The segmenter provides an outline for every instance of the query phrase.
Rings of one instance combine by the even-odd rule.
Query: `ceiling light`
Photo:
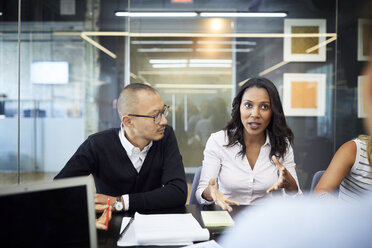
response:
[[[236,45],[256,45],[256,42],[248,41],[197,41],[197,44],[209,44],[226,45],[231,45],[229,44]]]
[[[251,52],[255,49],[249,48],[244,49],[242,48],[226,48],[197,48],[196,51],[199,52]]]
[[[152,64],[152,67],[155,68],[184,68],[188,65],[184,64]]]
[[[0,12],[0,16],[4,15],[2,14],[4,13]]]
[[[159,17],[163,18],[172,17],[196,17],[198,13],[194,12],[130,12],[116,11],[115,14],[117,16],[139,17]]]
[[[197,67],[202,68],[204,67],[205,68],[209,67],[210,69],[210,67],[215,68],[229,68],[233,65],[229,64],[221,64],[219,63],[215,64],[199,63],[191,63],[190,62],[189,67],[193,67],[193,68]]]
[[[232,88],[232,85],[230,84],[157,84],[156,83],[155,88],[183,88],[200,89],[227,89]]]
[[[187,89],[189,90],[181,89],[166,89],[168,90],[164,90],[164,93],[172,94],[173,93],[190,94],[217,94],[218,92],[217,90],[209,89],[202,90],[204,89],[199,90]],[[1,119],[1,115],[0,117]],[[5,116],[4,117],[5,119]]]
[[[214,20],[213,18],[210,24],[212,30],[214,31],[218,31],[222,29],[223,25],[223,21],[222,21],[223,19],[214,18]]]
[[[131,43],[134,44],[152,45],[157,44],[173,45],[174,44],[191,44],[189,45],[193,44],[193,41],[185,41],[167,40],[132,40]]]
[[[194,1],[192,0],[172,0],[172,3],[191,3]]]
[[[224,64],[228,63],[232,63],[232,60],[230,59],[190,59],[190,63],[226,63]]]
[[[162,52],[193,52],[193,49],[191,48],[140,48],[136,50],[138,51],[136,52],[145,52],[149,53],[151,52],[155,53]]]
[[[195,69],[193,70],[158,70],[140,71],[137,73],[141,76],[163,76],[167,77],[172,76],[180,76],[180,74],[184,75],[188,75],[195,76],[195,75],[200,76],[221,76],[230,78],[232,74],[231,69],[221,70],[209,70],[201,69],[199,70]]]
[[[240,12],[201,12],[200,15],[202,17],[286,17],[287,15],[286,13],[282,12],[244,12],[246,13]]]
[[[151,59],[150,58],[149,63],[154,64],[158,64],[156,63],[161,64],[161,63],[163,64],[167,64],[176,63],[180,64],[185,63],[183,64],[187,63],[187,59]]]

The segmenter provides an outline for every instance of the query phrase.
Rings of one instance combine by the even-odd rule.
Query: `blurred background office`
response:
[[[222,129],[231,114],[231,102],[241,82],[251,77],[263,76],[273,81],[279,90],[289,125],[295,136],[293,147],[300,185],[304,190],[309,189],[314,172],[327,167],[334,153],[340,145],[364,132],[362,122],[364,115],[361,83],[363,66],[367,58],[365,29],[372,23],[361,14],[362,8],[367,1],[335,0],[127,0],[0,0],[0,186],[51,179],[64,165],[83,140],[92,133],[121,125],[116,110],[116,97],[127,82],[149,83],[159,91],[165,103],[172,107],[167,121],[175,130],[190,183],[195,170],[202,164],[204,145],[210,133]]]

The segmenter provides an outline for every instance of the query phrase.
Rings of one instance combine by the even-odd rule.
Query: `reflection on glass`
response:
[[[43,173],[30,179],[46,180],[48,173],[52,174],[60,170],[78,146],[89,134],[121,125],[116,108],[117,96],[126,83],[133,82],[151,84],[159,91],[165,103],[171,106],[168,122],[175,130],[186,168],[202,165],[204,145],[210,134],[224,127],[230,116],[231,100],[239,86],[238,83],[250,77],[263,76],[274,82],[283,99],[283,73],[326,74],[325,116],[288,116],[287,120],[295,136],[294,151],[301,188],[309,187],[313,173],[318,170],[325,169],[338,146],[363,132],[362,119],[357,119],[357,79],[361,74],[363,62],[358,60],[358,20],[364,17],[356,15],[357,9],[364,4],[339,0],[337,10],[335,1],[319,4],[313,1],[234,1],[194,1],[180,4],[161,1],[91,1],[75,1],[73,6],[55,0],[49,1],[22,1],[21,69],[21,163],[23,172]],[[17,37],[18,21],[16,1],[4,0],[0,7],[0,102],[0,176],[6,171],[16,172],[17,163],[17,100]],[[315,19],[325,20],[327,33],[327,44],[308,53],[309,57],[324,49],[325,62],[284,60],[284,33],[286,19],[304,19],[310,25],[301,25],[290,34],[321,32],[321,29],[306,27],[321,26],[310,23]],[[32,64],[37,61],[59,62],[65,60],[68,64],[68,84],[54,84],[52,79],[43,80],[44,84],[33,84]],[[133,12],[189,12],[198,14],[191,17],[141,17],[115,16],[116,11]],[[201,17],[200,12],[212,12],[247,13],[252,12],[281,13],[281,17],[246,17],[226,16]],[[302,53],[322,39],[294,37],[291,41],[294,54]],[[57,75],[56,69],[43,69],[46,74]],[[306,49],[302,46],[301,41],[306,41]],[[4,178],[13,178],[10,174],[5,174]],[[14,183],[13,179],[9,179],[8,183]],[[335,83],[335,71],[338,76]]]

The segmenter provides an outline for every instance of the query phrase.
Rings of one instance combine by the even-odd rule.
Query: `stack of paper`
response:
[[[208,241],[202,242],[188,246],[182,247],[185,248],[224,248],[218,244],[215,240],[212,240]]]
[[[189,245],[196,241],[204,241],[209,239],[209,232],[207,229],[203,229],[191,214],[162,214],[144,215],[136,213],[132,223],[122,237],[118,240],[117,245],[120,246],[152,245]],[[130,218],[128,217],[124,217],[122,222],[121,231],[128,225]]]
[[[230,215],[227,211],[201,211],[202,221],[203,219],[204,226],[212,230],[217,230],[222,229],[229,226],[233,226],[234,222]]]

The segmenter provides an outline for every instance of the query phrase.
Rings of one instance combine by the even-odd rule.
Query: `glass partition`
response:
[[[17,33],[18,29],[17,22],[17,5],[10,9],[15,16],[15,18],[5,22],[5,8],[4,4],[1,4],[0,11],[0,90],[0,172],[0,187],[9,184],[16,184],[18,180],[17,175],[18,138],[18,131],[17,127],[18,123],[17,118],[12,118],[17,115],[17,75],[18,69],[17,48]]]
[[[191,175],[202,163],[204,146],[210,134],[223,128],[231,114],[231,103],[240,85],[248,78],[260,76],[269,78],[277,87],[284,105],[288,123],[295,136],[293,145],[300,184],[303,189],[308,189],[314,173],[327,167],[334,153],[340,145],[363,132],[362,121],[363,113],[358,111],[358,84],[366,58],[363,54],[363,37],[359,34],[362,27],[371,23],[360,13],[366,2],[332,1],[221,1],[190,1],[184,4],[177,1],[52,0],[48,1],[22,1],[21,25],[20,62],[17,57],[18,37],[18,1],[5,0],[0,3],[0,185],[17,183],[17,158],[20,157],[21,181],[49,180],[59,171],[86,137],[92,133],[121,125],[116,110],[116,100],[122,88],[130,82],[138,82],[152,85],[159,91],[165,103],[172,107],[167,121],[175,130],[187,174]],[[18,127],[18,100],[20,108],[21,123]],[[18,128],[20,129],[20,150],[18,151]],[[18,72],[20,72],[20,90],[18,86]]]
[[[287,120],[295,135],[294,147],[300,184],[305,189],[309,187],[314,172],[326,168],[332,156],[334,148],[333,111],[335,82],[336,12],[336,3],[318,6],[308,1],[306,11],[302,2],[292,2],[288,4],[284,1],[267,2],[263,1],[255,7],[252,0],[249,4],[238,1],[229,2],[229,8],[222,1],[212,5],[195,2],[191,5],[169,5],[162,11],[173,12],[194,12],[198,16],[190,17],[130,17],[131,46],[130,67],[131,73],[135,74],[137,81],[151,84],[159,90],[167,103],[173,107],[169,121],[175,129],[186,169],[191,172],[202,163],[204,147],[209,135],[224,127],[231,114],[231,103],[239,86],[248,78],[260,76],[266,77],[273,81],[278,89],[283,103],[286,107]],[[162,7],[162,2],[154,2],[146,6],[131,4],[132,13],[150,11],[157,13]],[[240,15],[249,9],[268,15],[249,17]],[[313,95],[307,96],[305,92],[309,86]],[[226,16],[226,12],[238,14],[233,16]],[[303,96],[307,97],[309,102],[303,102]],[[297,85],[297,92],[291,89]]]

